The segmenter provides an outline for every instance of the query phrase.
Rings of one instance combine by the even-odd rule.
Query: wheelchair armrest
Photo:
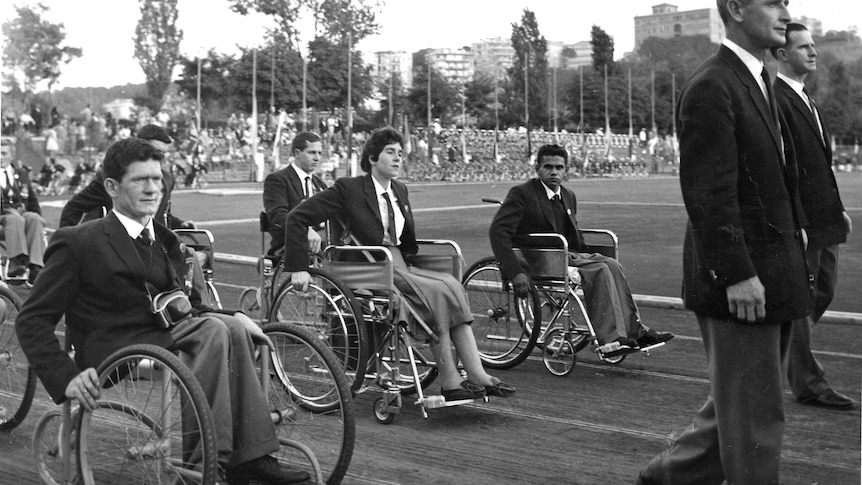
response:
[[[569,282],[568,262],[569,258],[568,243],[564,236],[556,233],[532,233],[525,236],[517,236],[513,242],[517,245],[514,249],[520,260],[529,270],[529,276],[535,281],[558,283],[568,286]]]
[[[619,260],[618,238],[614,232],[604,229],[579,229],[586,244],[581,248],[581,252],[588,253],[596,253]]]
[[[323,252],[323,269],[332,273],[344,283],[351,290],[360,289],[392,291],[394,287],[394,280],[392,266],[393,258],[392,253],[386,246],[329,246]],[[347,255],[347,260],[343,257]]]
[[[465,269],[465,265],[460,246],[456,242],[451,240],[433,239],[418,239],[416,244],[426,246],[429,251],[425,252],[421,252],[415,256],[414,263],[421,268],[450,274],[457,279],[460,280]]]

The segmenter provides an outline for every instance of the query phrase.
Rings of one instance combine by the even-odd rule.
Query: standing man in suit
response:
[[[112,200],[105,188],[103,174],[98,174],[89,185],[72,197],[63,207],[59,223],[59,227],[75,225],[85,221],[103,217],[103,211],[111,209]],[[171,196],[176,182],[169,169],[162,169],[163,195],[155,219],[171,229],[186,228],[195,228],[195,223],[190,220],[182,220],[171,213]],[[136,137],[147,141],[164,154],[169,151],[172,140],[164,129],[156,125],[146,125],[137,132]]]
[[[584,282],[583,286],[588,313],[604,356],[613,357],[637,351],[641,348],[668,341],[674,337],[673,333],[652,331],[641,323],[638,309],[621,266],[616,260],[602,255],[579,252],[584,242],[577,225],[577,201],[574,193],[560,184],[568,165],[568,152],[560,145],[545,145],[538,149],[536,167],[537,177],[512,188],[492,221],[489,233],[492,250],[500,265],[503,277],[511,281],[517,296],[526,298],[531,284],[527,271],[513,251],[513,240],[516,236],[534,233],[558,233],[566,237],[571,254],[569,260],[571,265],[578,268]]]
[[[784,146],[790,135],[783,129],[768,75],[762,63],[770,47],[784,44],[784,32],[791,18],[785,0],[716,0],[727,34],[718,52],[696,69],[683,88],[678,106],[681,163],[680,178],[683,197],[689,219],[684,240],[683,299],[686,307],[694,312],[700,328],[707,357],[711,394],[688,427],[667,450],[655,457],[641,473],[636,483],[644,485],[678,483],[717,484],[778,484],[784,417],[782,360],[787,354],[792,320],[804,317],[808,311],[808,278],[804,257],[804,217],[796,190],[797,178],[792,146]]]
[[[281,254],[285,239],[285,226],[288,213],[306,199],[327,188],[325,184],[314,172],[318,165],[323,153],[321,137],[312,132],[300,132],[294,138],[291,144],[291,150],[294,160],[289,166],[267,176],[264,183],[263,198],[264,206],[269,222],[271,241],[269,255]],[[321,236],[317,228],[309,227],[307,233],[309,251],[318,252],[321,246]]]
[[[21,277],[29,270],[28,281],[32,284],[42,267],[45,248],[44,228],[45,222],[41,215],[41,209],[36,193],[32,187],[28,170],[15,168],[12,164],[11,147],[3,145],[0,160],[0,167],[3,173],[0,177],[0,225],[3,229],[6,256],[10,259],[8,277]]]
[[[189,296],[192,312],[166,329],[151,310],[151,295],[185,287],[189,264],[175,234],[153,218],[162,196],[161,151],[141,139],[131,138],[116,142],[107,150],[103,167],[105,188],[112,200],[112,211],[105,217],[87,224],[60,228],[53,236],[45,256],[44,277],[38,278],[15,323],[21,349],[56,404],[71,399],[87,409],[93,409],[100,395],[97,366],[114,351],[133,343],[153,344],[176,352],[200,382],[214,415],[219,462],[229,483],[291,483],[308,479],[308,473],[285,469],[269,454],[280,449],[266,400],[256,375],[254,342],[270,342],[259,327],[242,313],[217,312],[200,304],[200,296],[193,291]],[[68,338],[77,350],[73,359],[64,351],[53,330],[64,315]]]
[[[844,209],[832,168],[832,154],[827,127],[804,83],[807,76],[816,70],[816,52],[813,40],[805,25],[790,22],[787,26],[784,46],[771,48],[772,55],[778,60],[779,71],[774,86],[779,109],[786,120],[792,136],[785,141],[793,144],[799,170],[799,193],[809,224],[806,228],[809,240],[806,256],[809,271],[814,277],[814,288],[811,312],[807,317],[793,321],[788,361],[788,376],[794,396],[800,403],[834,409],[853,409],[854,401],[832,389],[826,380],[824,370],[812,354],[810,345],[813,328],[833,300],[837,279],[838,245],[845,242],[852,229],[851,219]]]

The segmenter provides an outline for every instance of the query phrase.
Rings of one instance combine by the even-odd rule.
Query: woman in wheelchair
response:
[[[418,251],[412,214],[405,185],[396,179],[402,162],[403,138],[394,128],[386,127],[374,131],[366,143],[361,158],[361,167],[367,175],[350,178],[341,178],[330,188],[315,195],[301,204],[288,215],[286,229],[284,269],[291,274],[293,286],[305,290],[311,277],[304,269],[308,266],[306,228],[336,217],[345,222],[346,232],[362,245],[385,245],[392,253],[395,285],[416,309],[422,318],[439,339],[430,345],[442,380],[443,395],[447,401],[479,398],[486,395],[508,397],[515,393],[515,388],[486,373],[482,365],[475,340],[469,325],[473,320],[465,291],[459,281],[448,274],[420,269],[410,264]],[[469,379],[464,380],[458,370],[456,360],[450,349],[453,345]]]

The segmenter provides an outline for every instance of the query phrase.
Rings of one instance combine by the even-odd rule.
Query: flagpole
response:
[[[632,82],[631,69],[629,66],[628,73],[628,97],[629,131],[629,137],[633,136],[632,106]]]
[[[525,124],[527,139],[527,160],[529,160],[531,156],[531,141],[530,132],[529,109],[529,69],[530,49],[528,49],[526,53],[524,71],[525,101]]]
[[[581,144],[583,155],[583,162],[581,165],[581,173],[582,177],[586,175],[587,151],[584,129],[583,90],[583,66],[578,66],[579,76],[579,94],[580,100],[579,104],[580,110],[579,128],[581,136]]]

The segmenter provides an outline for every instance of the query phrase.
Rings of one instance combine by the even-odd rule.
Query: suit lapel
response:
[[[302,185],[302,181],[300,181],[299,177],[295,170],[292,166],[288,166],[286,170],[286,174],[290,184],[291,184],[298,195],[300,200],[304,199],[304,191]]]
[[[768,129],[782,162],[784,161],[784,154],[778,125],[778,119],[773,109],[777,109],[777,106],[770,107],[759,85],[741,59],[727,47],[723,46],[719,49],[719,53],[728,64],[741,82],[744,84],[747,89],[748,95],[756,107]]]
[[[785,82],[781,79],[777,79],[775,86],[782,91],[785,96],[789,99],[792,106],[806,121],[814,134],[820,139],[820,131],[815,118],[814,114],[801,97]]]
[[[539,178],[535,179],[534,188],[536,193],[536,197],[543,214],[550,225],[556,232],[560,232],[559,228],[556,227],[556,218],[553,209],[549,200],[543,184]]]
[[[407,199],[407,192],[405,186],[393,180],[391,182],[393,191],[394,191],[397,198],[397,204],[401,212],[405,219],[405,230],[413,231],[413,217],[409,207],[406,203]]]
[[[376,191],[370,173],[363,178],[363,185],[364,199],[369,209],[375,216],[381,227],[382,227],[382,217],[380,213],[380,209],[378,204]]]

